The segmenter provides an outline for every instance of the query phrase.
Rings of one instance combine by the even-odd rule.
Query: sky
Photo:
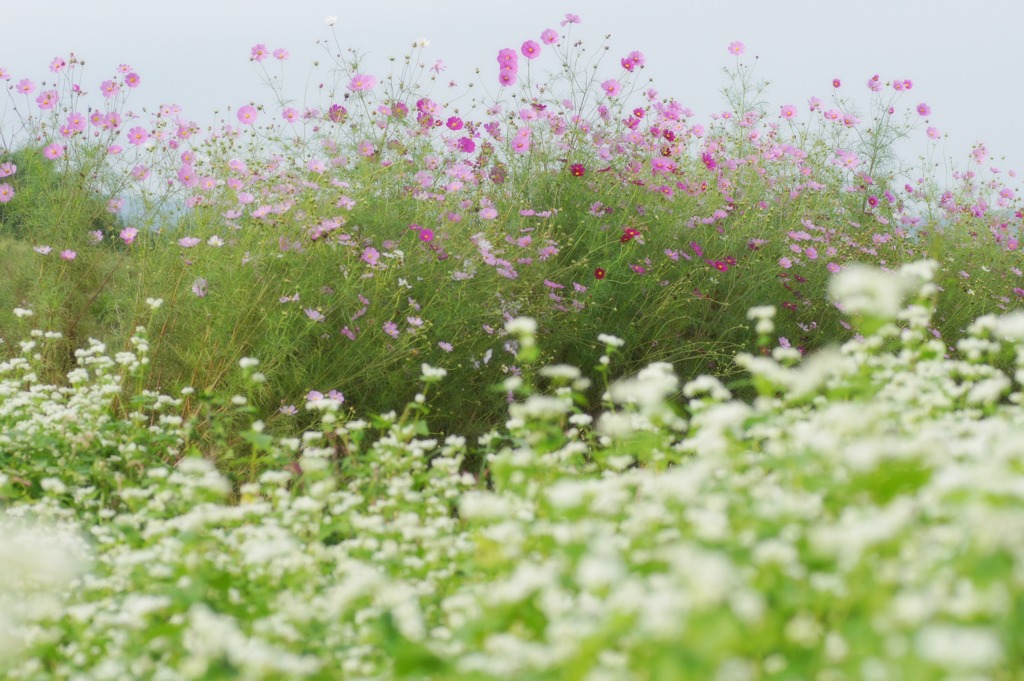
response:
[[[927,121],[945,135],[931,155],[933,163],[952,158],[957,167],[964,167],[973,144],[984,142],[992,156],[987,165],[1024,172],[1024,138],[1018,116],[1024,109],[1024,93],[1016,73],[1022,57],[1018,32],[1024,23],[1024,3],[1019,0],[861,0],[857,3],[799,0],[770,3],[763,0],[647,0],[639,3],[620,0],[521,0],[504,4],[467,0],[373,0],[356,3],[337,0],[178,0],[162,3],[140,0],[0,0],[0,63],[14,78],[47,79],[52,58],[73,52],[86,62],[86,81],[96,89],[122,63],[130,64],[143,80],[127,104],[134,110],[172,102],[181,105],[185,116],[205,126],[215,122],[214,110],[251,103],[273,104],[274,99],[248,55],[254,43],[290,50],[282,76],[286,95],[300,98],[307,83],[317,84],[312,63],[326,55],[318,40],[334,40],[365,55],[366,72],[385,74],[389,57],[402,57],[419,38],[431,41],[418,58],[428,66],[441,58],[448,67],[434,95],[441,100],[473,81],[496,90],[497,51],[538,37],[545,28],[556,29],[567,11],[582,19],[571,33],[595,51],[609,34],[610,53],[600,66],[612,77],[621,71],[617,60],[632,50],[642,50],[648,60],[643,74],[663,96],[671,96],[693,110],[699,123],[727,107],[720,91],[726,83],[723,68],[736,64],[726,47],[735,40],[746,44],[745,63],[757,62],[756,74],[772,83],[766,97],[775,112],[782,104],[796,104],[803,115],[808,97],[831,98],[833,77],[843,81],[841,93],[867,105],[867,79],[912,79],[915,87],[900,101],[900,107],[926,102],[933,110]],[[929,149],[923,125],[903,154],[908,162]],[[324,21],[331,15],[339,17],[332,30]],[[453,79],[461,88],[444,87]]]

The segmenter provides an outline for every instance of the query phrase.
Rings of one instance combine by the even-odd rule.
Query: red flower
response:
[[[639,231],[634,228],[625,228],[623,234],[620,238],[621,243],[625,243],[629,241],[640,234]]]
[[[599,280],[604,279],[606,275],[606,271],[602,268],[596,268],[594,271],[595,278]]]
[[[583,164],[579,163],[575,163],[570,166],[570,172],[572,176],[577,177],[582,177],[585,173],[585,168]]]

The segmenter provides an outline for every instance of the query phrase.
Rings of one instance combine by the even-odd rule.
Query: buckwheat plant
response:
[[[1024,324],[1019,313],[981,317],[971,326],[956,359],[928,330],[937,295],[935,262],[921,261],[890,272],[852,267],[833,281],[834,301],[848,312],[858,338],[806,358],[782,345],[737,360],[747,368],[758,397],[743,402],[712,375],[683,382],[664,364],[653,364],[634,376],[609,380],[602,400],[590,405],[581,370],[543,363],[536,320],[514,318],[505,329],[518,343],[523,377],[501,386],[512,398],[505,425],[475,440],[430,433],[430,392],[449,378],[444,369],[422,363],[415,397],[405,408],[357,420],[334,398],[307,401],[310,429],[256,439],[274,461],[253,481],[233,479],[193,448],[182,451],[176,400],[156,396],[160,417],[125,419],[122,431],[110,431],[111,410],[74,401],[77,427],[63,426],[53,386],[40,386],[20,364],[8,370],[0,402],[6,439],[0,441],[2,561],[37,561],[2,588],[4,676],[11,679],[148,678],[367,679],[649,678],[1020,679],[1024,656],[1019,637],[1024,609],[1024,529],[1021,390],[1024,373]],[[105,390],[107,406],[118,393],[107,372],[82,377],[69,391]],[[605,373],[611,373],[622,340],[605,334]],[[70,463],[102,454],[113,462],[76,473]],[[770,307],[753,310],[760,335],[769,334]],[[118,364],[96,349],[86,355],[98,367]],[[62,468],[24,451],[64,456]],[[166,444],[143,455],[129,441]],[[258,365],[249,357],[239,369],[250,374]],[[264,435],[261,422],[245,432]]]

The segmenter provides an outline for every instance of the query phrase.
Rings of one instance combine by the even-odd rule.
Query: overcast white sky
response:
[[[984,141],[1000,167],[1024,171],[1024,136],[1019,128],[1024,96],[1019,80],[1024,4],[1021,0],[863,0],[856,1],[672,0],[522,0],[500,3],[477,0],[363,0],[176,0],[159,3],[141,0],[0,0],[0,64],[18,78],[46,79],[51,58],[73,52],[87,62],[86,74],[94,89],[121,63],[131,64],[142,78],[142,86],[132,94],[130,109],[175,101],[191,119],[207,125],[215,108],[255,102],[273,103],[247,56],[254,43],[287,48],[292,55],[286,71],[286,90],[299,98],[313,60],[323,55],[314,42],[331,36],[324,17],[338,15],[336,31],[343,44],[368,53],[369,72],[383,73],[386,57],[403,55],[416,38],[430,39],[423,60],[443,59],[450,67],[443,77],[467,83],[478,65],[489,83],[497,77],[496,50],[515,46],[557,25],[566,11],[582,16],[572,34],[595,48],[610,33],[609,76],[618,70],[618,59],[634,48],[647,56],[645,73],[663,95],[672,95],[695,111],[699,121],[724,108],[722,67],[734,63],[725,47],[735,39],[747,44],[746,60],[758,55],[758,73],[773,82],[768,99],[774,105],[797,103],[803,113],[808,96],[830,97],[832,78],[843,79],[843,92],[867,102],[866,80],[876,73],[884,80],[910,78],[916,86],[902,102],[912,106],[923,100],[932,107],[931,124],[950,136],[938,152],[963,166],[972,144]],[[914,152],[926,150],[926,137],[922,128]]]

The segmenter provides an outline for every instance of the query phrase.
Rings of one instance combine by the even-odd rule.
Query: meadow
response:
[[[936,162],[931,108],[910,80],[873,75],[855,84],[837,78],[804,102],[775,106],[740,41],[722,47],[724,109],[705,120],[645,80],[643,52],[590,42],[572,14],[515,47],[502,48],[469,93],[450,93],[419,42],[386,73],[369,73],[359,53],[328,39],[313,89],[289,91],[287,48],[254,44],[248,58],[268,87],[261,100],[227,105],[219,124],[203,130],[175,105],[133,112],[130,93],[149,84],[127,64],[97,78],[73,55],[54,58],[45,81],[0,69],[8,97],[0,135],[0,666],[9,679],[822,679],[1024,679],[1024,447],[1024,325],[1017,173],[997,167],[982,144],[952,173]]]

